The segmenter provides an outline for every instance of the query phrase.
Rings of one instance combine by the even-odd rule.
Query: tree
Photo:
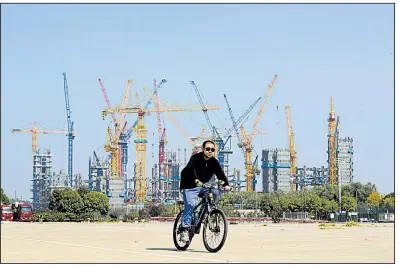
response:
[[[108,213],[110,208],[109,200],[107,196],[103,193],[94,191],[90,191],[84,195],[83,199],[82,199],[84,207],[84,211],[87,212],[100,212],[100,214],[104,215]]]
[[[66,212],[78,214],[82,212],[83,206],[83,201],[78,192],[69,188],[65,188],[67,189],[58,189],[53,191],[50,197],[50,201],[49,208],[53,210],[55,210],[59,212]]]
[[[3,204],[7,205],[10,204],[10,200],[6,194],[4,192],[3,188],[1,188],[1,198],[0,198],[2,206]]]
[[[352,212],[356,210],[356,202],[355,198],[344,195],[341,199],[342,210],[348,212]]]
[[[382,200],[382,198],[378,192],[374,191],[370,193],[368,198],[367,201],[367,206],[372,209],[379,208],[380,204]]]
[[[393,197],[386,197],[384,198],[383,199],[381,205],[383,209],[383,210],[387,210],[391,212],[393,212],[395,208],[395,198]]]
[[[83,196],[90,192],[91,191],[87,188],[89,187],[84,186],[80,186],[77,190],[77,191],[82,198],[85,197]]]
[[[160,204],[158,205],[150,205],[148,210],[149,214],[151,217],[155,217],[162,216],[162,214],[166,212],[166,207],[164,205]]]
[[[310,213],[315,215],[322,210],[322,200],[318,195],[313,192],[309,191],[311,192],[308,192],[305,198],[304,207]]]

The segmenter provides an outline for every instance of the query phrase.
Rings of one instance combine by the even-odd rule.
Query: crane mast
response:
[[[336,134],[337,124],[333,101],[332,96],[330,99],[330,110],[328,120],[328,155],[329,177],[329,182],[332,186],[333,185],[337,184],[337,143]]]
[[[253,125],[252,132],[251,134],[246,133],[243,126],[240,126],[241,133],[243,140],[242,146],[245,150],[245,158],[246,178],[246,192],[253,192],[253,186],[254,182],[253,177],[253,169],[252,156],[253,148],[252,144],[253,138],[257,131],[257,128],[264,112],[268,98],[271,93],[277,78],[279,76],[275,74],[271,83],[268,87],[263,98],[263,102],[261,107],[258,112],[256,119]]]
[[[285,106],[288,132],[289,147],[290,155],[290,165],[291,163],[290,171],[291,179],[292,177],[293,179],[296,174],[297,168],[297,160],[294,142],[294,135],[291,122],[291,117],[290,106]],[[290,191],[295,191],[296,189],[296,184],[292,183],[291,181],[290,187]]]
[[[70,187],[73,187],[73,141],[75,137],[73,133],[74,129],[74,122],[72,122],[71,117],[71,113],[69,101],[68,88],[66,73],[67,72],[63,72],[64,80],[64,90],[66,107],[66,111],[68,127],[68,135],[67,133],[68,139],[68,171],[69,183]]]

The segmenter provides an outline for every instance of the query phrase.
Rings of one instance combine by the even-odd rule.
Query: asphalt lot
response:
[[[208,253],[202,242],[202,233],[196,235],[189,249],[183,252],[175,249],[172,238],[172,223],[152,223],[138,224],[116,223],[11,223],[3,222],[1,226],[1,262],[14,263],[38,262],[43,263],[167,263],[215,263],[228,262],[249,263],[253,262],[262,263],[315,263],[394,263],[394,224],[363,224],[359,227],[345,227],[341,229],[320,230],[317,224],[276,224],[268,223],[266,227],[259,224],[248,224],[230,225],[227,240],[222,250],[217,253]]]

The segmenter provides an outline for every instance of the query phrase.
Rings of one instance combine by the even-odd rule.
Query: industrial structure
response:
[[[337,153],[338,151],[337,161],[337,165],[339,180],[337,181],[341,181],[341,185],[345,185],[353,182],[353,155],[354,151],[353,146],[353,138],[347,137],[344,138],[338,138],[338,146]]]
[[[51,170],[52,166],[52,154],[50,149],[45,149],[41,150],[37,148],[37,134],[69,134],[69,131],[57,130],[37,130],[37,121],[33,121],[33,129],[12,129],[12,133],[28,133],[32,134],[32,143],[33,165],[32,194],[33,195],[32,200],[33,207],[36,209],[44,208],[48,206],[49,198],[50,193],[51,195],[52,179],[52,174]],[[70,187],[73,185],[69,182]],[[73,134],[77,134],[74,131]]]
[[[34,121],[32,130],[12,129],[13,133],[32,133],[33,174],[32,187],[33,209],[47,209],[52,190],[69,187],[75,189],[87,184],[90,191],[98,191],[106,194],[113,209],[127,204],[143,205],[147,202],[171,203],[182,199],[179,191],[180,173],[191,154],[200,151],[202,142],[207,138],[215,141],[217,148],[216,155],[230,183],[232,192],[271,192],[275,191],[294,192],[320,185],[331,184],[350,184],[353,180],[353,138],[339,136],[339,117],[335,112],[332,97],[330,101],[330,107],[328,121],[328,157],[326,166],[311,167],[298,165],[291,115],[291,105],[285,105],[288,142],[288,148],[263,149],[260,155],[254,156],[253,140],[256,135],[266,133],[258,131],[258,127],[265,111],[268,99],[274,87],[278,75],[274,75],[263,96],[257,98],[241,116],[236,120],[226,94],[223,94],[232,127],[223,133],[214,126],[209,116],[208,111],[221,109],[218,106],[206,106],[203,96],[194,81],[189,81],[195,91],[200,107],[174,107],[159,98],[159,89],[168,81],[162,78],[160,82],[153,80],[153,91],[143,88],[149,99],[141,105],[139,93],[135,93],[135,104],[129,105],[129,98],[133,80],[127,80],[121,103],[111,106],[107,93],[101,79],[98,79],[107,108],[102,111],[102,120],[106,119],[107,115],[111,115],[111,121],[107,128],[107,139],[104,147],[107,154],[104,159],[95,152],[89,158],[88,179],[84,180],[81,174],[73,174],[73,141],[76,134],[71,115],[67,77],[64,71],[64,92],[68,130],[38,130]],[[56,174],[52,168],[53,155],[50,149],[39,149],[37,145],[37,134],[62,134],[68,136],[68,160],[67,173],[61,170]],[[194,136],[188,134],[170,112],[190,112],[192,111],[203,111],[207,123],[200,133]],[[181,154],[182,149],[174,150],[167,149],[168,142],[165,125],[161,118],[161,112],[165,114],[192,147],[192,150],[183,149],[184,155]],[[157,131],[157,161],[151,168],[147,168],[147,146],[149,141],[145,119],[151,113],[156,113]],[[245,157],[240,166],[245,168],[243,177],[239,168],[230,169],[230,156],[235,155],[231,144],[234,140]],[[243,124],[259,101],[262,102],[250,132],[246,132]],[[128,151],[134,141],[135,161],[131,161],[129,170]],[[135,122],[128,124],[126,117],[128,113],[137,115]],[[261,176],[262,187],[256,187],[257,181],[256,176]],[[153,132],[153,146],[155,146],[155,132]],[[206,136],[206,127],[212,132]],[[155,108],[149,108],[153,102]]]
[[[263,188],[263,192],[268,193],[272,191],[283,191],[287,192],[290,191],[290,184],[291,180],[290,169],[291,166],[290,161],[290,149],[266,149],[262,151],[262,163],[261,167],[263,171],[262,178]]]
[[[53,155],[50,149],[36,149],[33,155],[33,166],[32,195],[32,205],[34,209],[44,209],[48,208],[51,193],[52,181],[52,159]]]
[[[136,133],[136,138],[134,141],[136,144],[136,156],[137,160],[136,162],[135,181],[134,185],[135,189],[135,202],[142,203],[146,201],[146,189],[147,185],[146,170],[146,146],[147,142],[146,133],[146,129],[144,121],[144,117],[145,113],[156,112],[172,112],[195,111],[202,110],[201,108],[191,107],[172,107],[165,109],[155,108],[157,109],[150,109],[144,110],[140,103],[138,93],[135,93],[137,104],[131,107],[124,107],[128,103],[124,100],[122,107],[111,108],[106,109],[102,111],[102,116],[105,121],[107,114],[111,114],[117,112],[121,114],[138,114],[138,123],[135,129]],[[218,110],[218,107],[214,107],[208,106],[207,109],[214,110]],[[150,93],[145,87],[144,89],[145,92],[152,97],[157,97],[154,95],[150,95]],[[111,169],[112,167],[112,161],[111,163]]]

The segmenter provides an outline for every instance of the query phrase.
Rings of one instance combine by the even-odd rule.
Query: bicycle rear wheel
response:
[[[225,215],[222,211],[218,209],[213,209],[210,213],[204,224],[203,231],[203,242],[206,248],[210,252],[218,252],[223,246],[226,240],[227,235],[228,231],[228,226],[227,219]],[[212,239],[217,239],[215,244],[211,244]]]
[[[189,243],[182,242],[181,239],[181,234],[179,228],[182,223],[182,221],[183,211],[180,211],[175,220],[173,228],[173,240],[175,247],[179,250],[186,250],[189,246],[191,241],[191,239]]]

